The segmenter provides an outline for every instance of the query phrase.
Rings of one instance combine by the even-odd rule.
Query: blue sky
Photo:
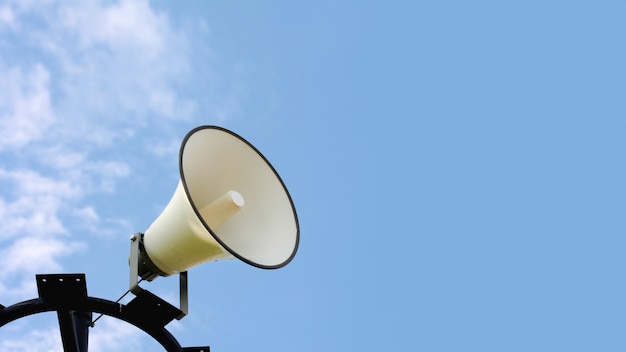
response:
[[[278,270],[260,270],[235,260],[212,263],[190,270],[190,315],[168,326],[183,346],[210,345],[213,351],[367,351],[390,350],[441,351],[623,351],[626,347],[625,263],[626,96],[626,4],[618,1],[467,1],[225,2],[110,1],[40,2],[0,1],[0,279],[0,303],[5,306],[37,296],[34,273],[86,272],[90,295],[114,300],[127,289],[129,235],[146,229],[169,201],[178,181],[177,152],[185,133],[198,125],[219,125],[240,134],[263,152],[280,174],[296,204],[301,230],[300,249],[291,264]],[[0,328],[0,351],[60,351],[55,315],[41,315]],[[104,318],[91,331],[91,351],[156,350],[151,339],[127,324]],[[177,280],[163,277],[145,287],[175,302]]]

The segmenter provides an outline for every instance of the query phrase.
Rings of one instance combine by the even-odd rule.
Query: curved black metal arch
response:
[[[65,352],[87,352],[87,341],[80,341],[80,334],[76,330],[82,328],[76,322],[76,314],[83,314],[83,317],[88,316],[87,324],[83,324],[84,332],[88,335],[88,326],[91,321],[91,313],[98,313],[120,319],[140,329],[152,337],[168,352],[210,352],[210,347],[187,347],[183,348],[165,326],[180,314],[180,310],[161,299],[148,291],[144,290],[126,305],[104,299],[87,296],[85,278],[85,274],[55,274],[51,275],[37,275],[39,298],[23,301],[7,307],[0,306],[0,327],[20,318],[35,314],[54,311],[58,314],[60,327]]]

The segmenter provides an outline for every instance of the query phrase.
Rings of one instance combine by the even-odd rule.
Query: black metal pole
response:
[[[88,352],[88,342],[90,323],[92,319],[92,313],[88,312],[65,310],[61,310],[57,312],[63,347],[65,352]]]
[[[93,316],[92,312],[87,312],[82,311],[78,312],[74,312],[74,322],[76,327],[77,337],[79,348],[81,352],[88,352],[89,330],[91,326],[92,316]]]

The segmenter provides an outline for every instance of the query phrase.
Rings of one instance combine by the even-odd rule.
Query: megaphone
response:
[[[265,269],[273,269],[282,267],[289,263],[295,255],[299,242],[299,226],[294,205],[285,185],[272,165],[252,144],[233,132],[217,126],[200,126],[189,132],[183,140],[179,155],[180,181],[168,205],[141,237],[138,275],[145,279],[151,280],[158,276],[165,276],[185,272],[190,268],[206,262],[230,258],[237,258],[250,265]]]

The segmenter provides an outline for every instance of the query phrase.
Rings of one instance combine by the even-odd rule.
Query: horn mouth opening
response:
[[[276,269],[286,265],[295,257],[299,244],[299,225],[296,211],[291,197],[283,181],[274,168],[261,152],[245,139],[232,131],[216,126],[199,126],[188,133],[182,142],[179,155],[179,164],[181,184],[193,210],[207,231],[222,248],[233,256],[250,265],[264,269]],[[230,189],[238,190],[246,201],[246,206],[241,209],[239,220],[225,224],[219,231],[211,227],[202,214],[198,205],[208,203]],[[205,190],[207,180],[211,183],[211,193]],[[199,163],[198,160],[211,160],[211,163]]]

